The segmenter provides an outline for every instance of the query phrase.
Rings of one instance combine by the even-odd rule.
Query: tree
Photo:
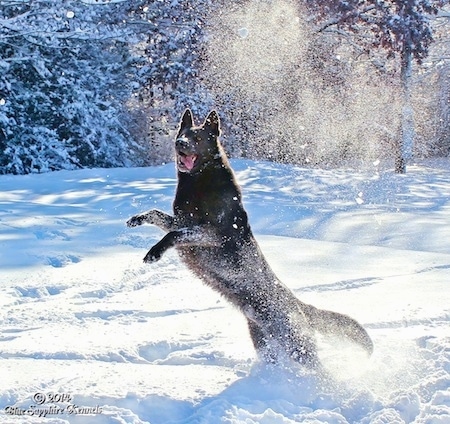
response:
[[[427,55],[430,44],[433,40],[429,16],[438,14],[439,9],[449,0],[321,0],[317,1],[305,0],[318,25],[318,31],[326,31],[332,28],[349,33],[364,35],[359,41],[368,49],[375,47],[385,49],[389,58],[399,57],[400,77],[403,100],[401,132],[401,139],[398,144],[396,156],[396,172],[402,173],[406,172],[406,165],[412,156],[414,139],[414,127],[413,110],[411,104],[411,81],[413,58],[420,64]]]
[[[220,9],[209,15],[207,43],[208,63],[203,72],[204,79],[221,110],[225,131],[224,146],[234,156],[310,165],[337,166],[345,162],[371,164],[384,156],[398,125],[398,120],[391,117],[397,105],[392,101],[389,84],[372,69],[354,59],[356,48],[333,34],[314,31],[304,10],[291,0],[222,2]],[[377,123],[373,118],[378,114]]]
[[[441,10],[436,20],[436,31],[440,36],[438,43],[434,44],[430,59],[432,65],[431,68],[437,72],[437,98],[435,102],[437,109],[435,116],[437,117],[436,128],[437,147],[439,152],[447,156],[450,156],[450,30],[450,8]]]
[[[197,76],[197,63],[201,58],[203,17],[207,12],[208,0],[175,0],[168,2],[164,0],[39,0],[31,1],[1,0],[0,17],[0,154],[0,172],[26,173],[89,166],[122,166],[147,164],[169,159],[173,155],[165,138],[175,126],[183,109],[188,106],[192,108],[208,107],[207,95]]]
[[[130,141],[129,133],[121,119],[121,106],[125,98],[129,97],[130,88],[122,82],[127,80],[133,58],[129,47],[125,41],[120,14],[111,13],[120,9],[120,5],[89,6],[75,1],[53,1],[38,0],[30,2],[2,1],[0,12],[0,119],[1,130],[0,173],[24,173],[98,166],[106,167],[132,164],[131,152],[139,147]],[[102,23],[107,15],[114,16],[106,25]]]
[[[187,106],[194,112],[194,116],[204,116],[212,106],[211,98],[199,74],[199,70],[202,66],[204,45],[204,24],[210,5],[210,0],[176,0],[170,1],[146,1],[135,1],[130,3],[130,15],[133,15],[135,31],[143,36],[142,41],[135,48],[140,58],[136,65],[136,88],[134,98],[128,103],[135,117],[133,131],[139,138],[145,138],[148,142],[148,154],[152,156],[152,163],[170,161],[173,157],[172,140],[172,132],[178,124],[181,114]]]

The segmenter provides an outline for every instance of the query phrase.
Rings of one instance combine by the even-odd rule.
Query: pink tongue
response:
[[[192,170],[192,169],[194,166],[196,155],[188,155],[180,157],[183,164],[188,170]]]

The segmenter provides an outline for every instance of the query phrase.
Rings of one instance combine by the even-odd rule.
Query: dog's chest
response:
[[[195,224],[210,223],[219,225],[226,220],[227,213],[231,212],[232,208],[228,206],[226,199],[221,198],[218,196],[207,195],[199,193],[199,194],[188,199],[181,200],[174,203],[174,214],[180,219],[190,225]]]
[[[225,218],[236,210],[236,205],[239,201],[237,192],[225,186],[211,185],[212,180],[207,182],[192,184],[179,184],[173,206],[175,216],[189,224],[194,224],[211,223],[219,225],[226,220]]]

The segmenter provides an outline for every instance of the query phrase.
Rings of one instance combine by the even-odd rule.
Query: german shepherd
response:
[[[168,248],[175,247],[186,266],[205,283],[217,291],[243,312],[246,318],[253,343],[260,357],[267,362],[276,363],[287,357],[310,368],[320,367],[314,335],[315,331],[345,337],[363,347],[370,356],[373,350],[373,343],[364,328],[355,320],[339,313],[318,309],[302,302],[277,278],[264,257],[252,233],[242,201],[241,192],[218,138],[220,133],[219,117],[215,111],[210,112],[202,126],[194,126],[191,110],[187,109],[183,115],[175,143],[176,165],[178,172],[178,184],[173,207],[173,216],[155,209],[134,216],[126,222],[130,228],[146,223],[159,227],[167,233],[145,256],[144,263],[157,262]]]

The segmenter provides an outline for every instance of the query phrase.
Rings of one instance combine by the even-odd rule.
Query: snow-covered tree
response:
[[[197,77],[197,62],[201,59],[203,15],[207,12],[209,0],[174,0],[169,2],[162,0],[37,0],[30,2],[3,0],[0,14],[0,172],[24,173],[89,166],[125,166],[167,160],[172,153],[164,136],[177,125],[180,114],[185,107],[204,109],[208,107],[207,95]],[[162,146],[163,154],[157,150]]]
[[[448,0],[325,0],[313,1],[305,0],[319,27],[319,31],[324,31],[330,28],[336,28],[341,31],[362,35],[358,40],[367,49],[380,47],[386,50],[388,57],[398,57],[403,100],[401,127],[401,139],[398,143],[396,158],[396,171],[400,173],[405,172],[407,163],[412,156],[414,139],[414,125],[413,110],[411,104],[411,83],[413,59],[420,63],[427,56],[429,47],[433,39],[429,16],[438,14],[439,9],[448,4]]]
[[[127,165],[131,163],[130,152],[133,148],[128,132],[120,119],[120,110],[123,99],[129,95],[129,88],[124,84],[132,57],[119,23],[106,18],[113,15],[117,5],[90,6],[76,1],[51,1],[38,0],[31,2],[3,1],[0,16],[0,117],[1,132],[0,173],[15,173],[42,172],[50,170],[89,166],[110,166]]]
[[[148,154],[153,157],[153,162],[170,160],[173,156],[172,133],[178,125],[180,116],[186,107],[190,107],[196,117],[205,116],[212,104],[210,96],[198,73],[203,65],[204,35],[204,21],[210,7],[210,0],[175,0],[170,2],[162,1],[147,1],[135,2],[133,15],[139,32],[144,38],[136,47],[140,60],[137,66],[137,86],[134,97],[129,103],[135,118],[134,133],[148,141]],[[151,25],[155,21],[158,25]]]
[[[208,61],[204,71],[204,78],[223,114],[223,122],[226,127],[224,145],[232,155],[308,165],[336,166],[345,161],[370,164],[384,158],[383,154],[398,126],[398,121],[392,112],[399,106],[392,100],[390,83],[379,77],[375,70],[356,60],[357,47],[331,34],[314,32],[303,9],[294,2],[287,0],[276,0],[268,2],[223,2],[220,9],[211,14],[208,22],[207,53]]]

